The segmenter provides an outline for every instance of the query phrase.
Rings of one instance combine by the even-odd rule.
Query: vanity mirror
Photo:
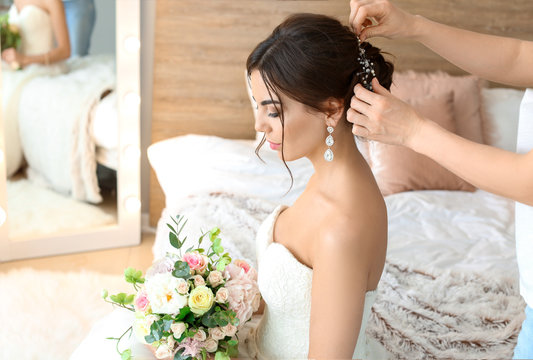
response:
[[[3,59],[1,73],[1,89],[2,105],[0,120],[0,261],[76,252],[138,244],[140,238],[140,0],[63,0],[70,38],[77,38],[90,26],[92,14],[77,15],[73,6],[95,6],[96,16],[88,54],[77,55],[79,48],[71,45],[72,57],[66,60],[54,61],[53,50],[59,46],[53,13],[39,7],[37,1],[18,1],[1,11],[9,13],[9,21],[21,35],[21,44],[17,51],[35,59],[44,58],[41,64],[28,64],[17,70],[17,64]],[[74,21],[80,21],[77,27],[72,26]]]

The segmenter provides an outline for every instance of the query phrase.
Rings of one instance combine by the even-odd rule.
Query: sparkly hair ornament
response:
[[[357,58],[358,63],[362,66],[362,71],[356,74],[360,77],[363,86],[368,90],[373,91],[373,88],[371,83],[372,79],[376,76],[373,66],[375,66],[373,62],[369,61],[366,55],[365,50],[362,46],[362,42],[360,40],[358,36],[357,38],[359,46],[359,54]]]

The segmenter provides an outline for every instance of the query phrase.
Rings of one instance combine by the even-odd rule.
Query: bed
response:
[[[27,165],[26,174],[29,179],[75,199],[97,204],[102,201],[97,174],[97,163],[116,172],[117,167],[118,123],[115,90],[116,84],[115,55],[94,55],[84,57],[76,57],[48,67],[35,65],[16,73],[3,68],[3,84],[6,91],[4,98],[6,130],[9,138],[20,137],[20,142],[14,143],[10,139],[6,147],[8,162],[8,175],[14,174],[24,164],[22,158]]]
[[[189,220],[185,233],[191,238],[200,230],[219,225],[226,248],[236,257],[245,259],[256,265],[254,246],[255,233],[262,220],[280,203],[291,204],[303,190],[312,170],[308,161],[303,159],[288,163],[296,181],[292,190],[284,195],[290,184],[290,177],[275,153],[264,146],[260,153],[266,165],[256,158],[254,152],[258,137],[253,128],[253,113],[246,94],[246,86],[242,75],[244,59],[255,44],[289,13],[302,11],[324,13],[345,20],[349,4],[344,1],[283,1],[270,8],[265,2],[236,2],[222,0],[207,7],[203,1],[161,1],[157,5],[152,133],[152,144],[148,150],[148,157],[153,170],[150,188],[150,218],[157,231],[153,252],[156,259],[169,251],[167,225],[170,216],[183,213]],[[518,292],[518,275],[514,244],[514,202],[478,189],[470,191],[436,189],[412,190],[385,195],[389,218],[389,240],[386,266],[367,331],[377,358],[408,358],[487,359],[510,358],[523,317],[524,303]],[[475,121],[457,121],[457,132],[478,141],[514,152],[519,105],[524,89],[507,89],[471,78],[451,76],[464,74],[444,60],[415,44],[377,40],[376,44],[396,56],[395,67],[403,75],[403,92],[409,93],[416,88],[433,92],[431,84],[435,77],[442,77],[453,87],[461,82],[469,82],[470,92],[476,92],[477,100],[461,98],[465,104],[452,108],[454,118],[480,117]],[[403,8],[446,23],[479,31],[531,39],[533,30],[523,15],[533,4],[520,0],[498,5],[456,0],[451,11],[448,2],[429,3],[418,0],[396,1]],[[361,152],[372,151],[373,145],[359,143]],[[168,37],[167,33],[182,33],[181,37]],[[420,87],[421,76],[429,85]],[[422,74],[438,70],[446,73]],[[224,55],[216,56],[223,47]]]

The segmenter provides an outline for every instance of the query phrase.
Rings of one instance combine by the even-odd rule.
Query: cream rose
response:
[[[208,311],[212,306],[214,302],[214,297],[213,293],[209,287],[203,286],[199,286],[194,289],[191,292],[188,300],[188,304],[192,312],[198,315],[202,315]]]
[[[217,351],[218,347],[218,341],[212,338],[208,338],[204,343],[204,346],[207,352],[211,352],[212,353]]]
[[[222,340],[226,336],[222,328],[220,327],[215,327],[213,328],[209,328],[208,330],[210,337],[216,340]]]
[[[185,324],[182,322],[176,322],[171,325],[171,330],[173,334],[173,336],[177,339],[179,339],[182,335],[185,332],[186,328]]]
[[[157,349],[155,353],[155,356],[159,359],[164,359],[172,356],[173,355],[173,351],[171,350],[167,344],[161,344]]]
[[[187,280],[182,279],[178,279],[180,280],[178,284],[177,289],[178,293],[184,295],[188,294],[190,286],[190,285]]]
[[[233,337],[237,331],[237,327],[233,325],[230,323],[229,322],[226,326],[222,327],[222,329],[226,336],[228,336]]]
[[[205,331],[201,329],[197,331],[193,338],[194,339],[199,340],[197,341],[202,341],[206,340],[207,337]]]
[[[194,282],[194,286],[197,287],[205,285],[205,281],[203,277],[200,275],[195,275],[194,277],[193,275]]]
[[[219,271],[215,270],[215,271],[210,272],[208,276],[208,280],[212,287],[216,287],[218,286],[224,282],[224,278],[222,273]]]
[[[227,288],[223,287],[219,289],[216,294],[216,302],[223,303],[227,302],[228,300],[229,293]]]

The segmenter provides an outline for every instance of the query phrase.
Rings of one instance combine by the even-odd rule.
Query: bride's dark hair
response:
[[[291,15],[275,28],[272,33],[253,50],[249,56],[246,64],[248,77],[253,70],[258,70],[271,97],[273,92],[281,100],[279,92],[319,112],[327,113],[329,109],[324,108],[326,100],[332,97],[343,101],[344,107],[343,118],[346,122],[346,113],[349,108],[354,86],[361,81],[362,66],[357,60],[360,51],[357,36],[348,27],[341,24],[338,20],[328,16],[318,14],[301,13]],[[361,44],[366,53],[366,57],[371,61],[377,78],[382,86],[389,89],[392,82],[393,64],[385,60],[379,49],[366,42]],[[282,125],[282,144],[284,139],[284,120],[283,107],[280,108],[274,103]],[[265,141],[265,135],[256,150],[256,155]],[[285,162],[282,145],[282,158],[293,180],[292,173]]]

